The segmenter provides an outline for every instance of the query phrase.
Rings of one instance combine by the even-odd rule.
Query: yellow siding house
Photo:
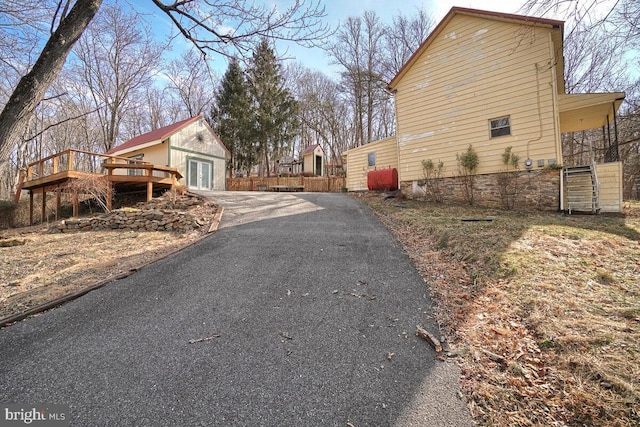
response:
[[[369,172],[374,170],[392,168],[398,168],[398,151],[395,137],[391,137],[382,140],[373,142],[351,150],[346,152],[346,165],[347,171],[346,186],[349,191],[360,191],[368,189],[367,177]]]
[[[230,153],[218,136],[208,124],[202,116],[197,116],[150,132],[136,137],[108,151],[107,154],[130,158],[134,161],[144,161],[159,165],[164,165],[178,169],[183,176],[180,183],[191,189],[210,190],[226,190],[226,162],[230,157]]]
[[[424,175],[422,161],[427,159],[444,163],[443,175],[444,179],[455,177],[458,173],[456,156],[462,153],[471,145],[480,158],[477,173],[481,182],[506,169],[501,157],[508,146],[521,159],[520,166],[531,177],[544,173],[555,173],[556,208],[564,210],[616,210],[623,202],[613,203],[608,195],[606,205],[600,206],[598,192],[604,189],[618,191],[616,185],[623,180],[615,175],[622,168],[612,167],[598,177],[595,161],[574,173],[560,170],[563,164],[561,133],[606,128],[610,138],[608,142],[616,153],[607,160],[617,162],[617,138],[614,131],[616,114],[625,93],[565,94],[563,67],[563,21],[453,7],[388,85],[388,90],[395,95],[397,128],[395,139],[399,179],[404,191],[411,191]],[[587,176],[593,191],[578,196],[569,193],[577,175]],[[358,163],[352,157],[348,151],[348,161]]]

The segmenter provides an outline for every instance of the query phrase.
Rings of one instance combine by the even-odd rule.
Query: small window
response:
[[[372,152],[368,153],[368,166],[370,167],[374,167],[376,163],[376,159],[375,152]]]
[[[510,129],[510,116],[507,116],[489,120],[490,128],[490,134],[491,138],[509,135],[511,134]]]
[[[143,161],[144,155],[145,154],[138,154],[140,155],[131,156],[127,158],[132,159],[127,162],[130,164],[139,164]],[[144,175],[144,171],[141,169],[128,169],[128,172],[127,170],[129,176],[140,176]]]

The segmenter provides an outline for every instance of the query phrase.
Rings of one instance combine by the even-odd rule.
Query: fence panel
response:
[[[279,188],[300,189],[304,191],[315,192],[341,192],[346,185],[344,177],[333,177],[261,177],[239,178],[227,178],[226,183],[227,190],[232,191],[267,191]]]

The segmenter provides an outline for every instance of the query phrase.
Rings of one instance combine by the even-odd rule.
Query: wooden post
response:
[[[68,171],[73,171],[74,151],[70,150],[66,150],[68,151]]]
[[[74,190],[72,197],[72,216],[76,218],[79,214],[79,204],[78,191]]]
[[[152,173],[152,168],[147,168],[146,170],[147,180],[148,178],[147,185],[147,194],[146,201],[149,202],[151,201],[153,192],[153,182],[151,181]]]
[[[46,187],[42,187],[42,197],[41,216],[41,223],[43,223],[45,222],[46,210]]]
[[[57,221],[58,219],[59,211],[61,203],[61,198],[59,185],[56,189],[56,207],[55,220]]]
[[[54,174],[58,173],[59,159],[57,155],[55,155],[52,160],[53,164],[53,169],[52,173]]]
[[[111,181],[107,180],[106,183],[106,207],[108,212],[110,212],[112,208],[112,194],[113,190]]]
[[[33,190],[29,190],[30,201],[29,208],[29,224],[32,225],[33,225]]]

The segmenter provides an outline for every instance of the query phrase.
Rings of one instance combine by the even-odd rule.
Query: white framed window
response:
[[[490,136],[492,138],[503,136],[511,135],[510,122],[510,116],[505,116],[489,120]]]

